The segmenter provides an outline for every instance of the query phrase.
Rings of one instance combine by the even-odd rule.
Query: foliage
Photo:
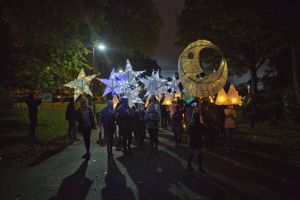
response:
[[[127,54],[133,55],[136,51],[143,52],[147,56],[153,55],[155,47],[158,45],[159,39],[159,32],[162,25],[162,21],[158,14],[158,12],[152,0],[145,1],[135,0],[110,0],[108,3],[108,13],[106,17],[106,22],[102,26],[103,31],[100,34],[110,46],[114,50],[129,53]]]
[[[93,66],[91,57],[93,46],[100,41],[106,41],[109,47],[109,51],[124,52],[127,54],[138,50],[148,55],[152,53],[158,42],[159,31],[162,24],[155,7],[152,1],[143,2],[130,0],[123,1],[103,0],[31,0],[27,1],[9,0],[3,0],[3,12],[1,18],[9,28],[9,33],[12,38],[14,48],[12,54],[13,60],[8,69],[14,81],[8,86],[38,89],[53,88],[58,88],[75,77],[82,66],[84,67],[87,73],[92,73]]]

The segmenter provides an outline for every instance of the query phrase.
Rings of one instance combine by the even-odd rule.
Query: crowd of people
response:
[[[171,105],[164,105],[164,94],[158,102],[155,96],[151,96],[147,108],[142,104],[130,106],[127,98],[121,98],[115,109],[112,100],[108,100],[105,108],[96,113],[96,121],[92,111],[88,105],[88,99],[85,97],[81,97],[80,106],[76,111],[75,105],[72,99],[67,106],[65,117],[69,124],[68,133],[70,139],[79,140],[76,136],[77,129],[81,133],[84,141],[86,152],[83,156],[84,159],[90,159],[90,139],[92,129],[96,129],[97,124],[100,130],[99,137],[100,140],[105,140],[107,145],[107,156],[109,162],[114,162],[113,155],[113,144],[122,149],[125,155],[132,154],[132,146],[133,138],[136,145],[143,145],[147,132],[149,135],[150,147],[150,151],[154,153],[158,153],[158,133],[159,123],[160,121],[162,130],[166,130],[170,129],[174,139],[175,146],[182,144],[182,134],[187,133],[189,140],[189,145],[190,151],[188,168],[190,168],[193,156],[196,155],[199,161],[199,170],[202,170],[201,163],[201,152],[203,148],[214,149],[218,138],[223,138],[227,147],[231,150],[233,146],[232,141],[232,133],[235,127],[236,111],[232,105],[226,106],[220,106],[210,103],[209,99],[196,99],[189,103],[187,103],[178,97]],[[40,103],[31,96],[27,103],[30,111],[29,114],[31,121],[31,135],[35,134],[37,107]]]

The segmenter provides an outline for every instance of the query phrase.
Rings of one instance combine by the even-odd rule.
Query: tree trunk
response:
[[[292,47],[292,64],[293,76],[295,92],[297,103],[299,108],[298,111],[300,114],[300,74],[299,76],[300,69],[299,71],[300,65],[300,61],[299,57],[300,51],[300,46],[296,44],[295,43]]]
[[[257,88],[257,75],[255,65],[252,65],[254,66],[249,69],[250,70],[251,80],[250,96],[253,100],[256,100]]]

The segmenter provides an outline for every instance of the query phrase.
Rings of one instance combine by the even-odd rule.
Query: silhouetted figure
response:
[[[183,113],[180,105],[177,104],[175,107],[175,109],[174,113],[172,117],[172,131],[174,136],[174,140],[177,146],[179,142],[180,143],[181,143],[181,139],[183,130]]]
[[[236,111],[234,109],[233,105],[230,105],[224,110],[225,114],[225,122],[224,126],[226,130],[226,143],[230,150],[232,150],[232,133],[236,126],[235,120],[236,116]]]
[[[73,174],[63,179],[63,180],[60,186],[56,197],[50,198],[50,200],[64,200],[68,199],[77,200],[84,200],[86,197],[90,188],[93,183],[93,181],[86,177],[85,176],[86,171],[88,166],[88,162],[86,159]]]
[[[128,99],[124,98],[122,98],[121,101],[121,106],[119,106],[116,112],[116,116],[117,122],[119,129],[119,133],[121,137],[122,141],[123,149],[124,154],[131,153],[131,149],[132,133],[132,125],[130,111],[128,103]]]
[[[73,99],[70,99],[70,101],[67,107],[65,115],[65,118],[68,122],[68,134],[70,139],[78,140],[80,140],[76,138],[76,110],[75,106],[74,101]]]
[[[160,120],[159,113],[157,112],[155,108],[155,104],[150,102],[148,110],[145,114],[145,118],[144,118],[146,123],[150,138],[150,143],[152,152],[158,152],[158,124]]]
[[[93,112],[92,112],[91,108],[88,107],[88,99],[85,97],[84,96],[81,100],[81,105],[79,109],[78,108],[76,116],[78,123],[78,129],[81,133],[84,139],[85,146],[86,150],[86,154],[83,155],[82,158],[89,159],[90,159],[90,142],[91,130],[96,128]]]
[[[189,136],[189,145],[190,151],[187,169],[192,169],[191,164],[193,156],[193,155],[197,156],[198,160],[198,169],[199,171],[203,171],[202,166],[202,157],[201,153],[203,146],[203,135],[204,135],[206,130],[204,125],[200,123],[200,114],[197,112],[193,114],[193,121],[189,126],[187,132]]]
[[[113,143],[114,133],[116,128],[115,121],[115,113],[112,100],[110,100],[107,102],[107,106],[101,111],[101,115],[100,120],[101,121],[103,125],[104,133],[107,139],[107,150],[108,162],[112,163],[113,161],[113,155],[112,151],[113,147]]]
[[[140,139],[140,135],[138,130],[138,126],[139,126],[137,122],[138,122],[138,114],[137,110],[135,106],[132,106],[130,110],[131,119],[129,120],[131,121],[132,133],[134,134],[135,140],[135,144],[139,144]]]
[[[138,117],[138,121],[136,122],[137,126],[137,130],[138,134],[140,137],[139,145],[140,143],[140,146],[143,142],[145,138],[146,134],[146,123],[144,119],[145,114],[145,110],[144,105],[140,104],[142,105],[139,105],[137,112]]]
[[[201,106],[201,111],[202,119],[207,129],[207,134],[204,136],[206,137],[205,141],[208,146],[208,149],[213,149],[215,146],[216,137],[219,124],[218,121],[217,110],[215,106],[216,105],[211,104],[208,99],[204,99]]]
[[[163,103],[165,99],[165,95],[163,94],[160,101],[161,118],[161,125],[163,129],[167,129],[168,121],[168,116],[167,105],[163,105]]]
[[[29,94],[28,98],[26,102],[26,103],[28,107],[30,123],[30,136],[32,137],[36,137],[36,129],[37,121],[38,107],[41,103],[41,101],[36,99],[35,98],[33,94]]]

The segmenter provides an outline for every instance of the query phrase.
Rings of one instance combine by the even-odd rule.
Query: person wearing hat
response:
[[[83,135],[86,151],[86,153],[81,157],[88,160],[89,160],[91,155],[90,154],[90,138],[92,129],[96,129],[96,124],[95,122],[93,113],[91,108],[88,107],[88,100],[86,97],[82,97],[80,107],[77,111],[76,117],[78,122],[78,128],[79,132]]]

